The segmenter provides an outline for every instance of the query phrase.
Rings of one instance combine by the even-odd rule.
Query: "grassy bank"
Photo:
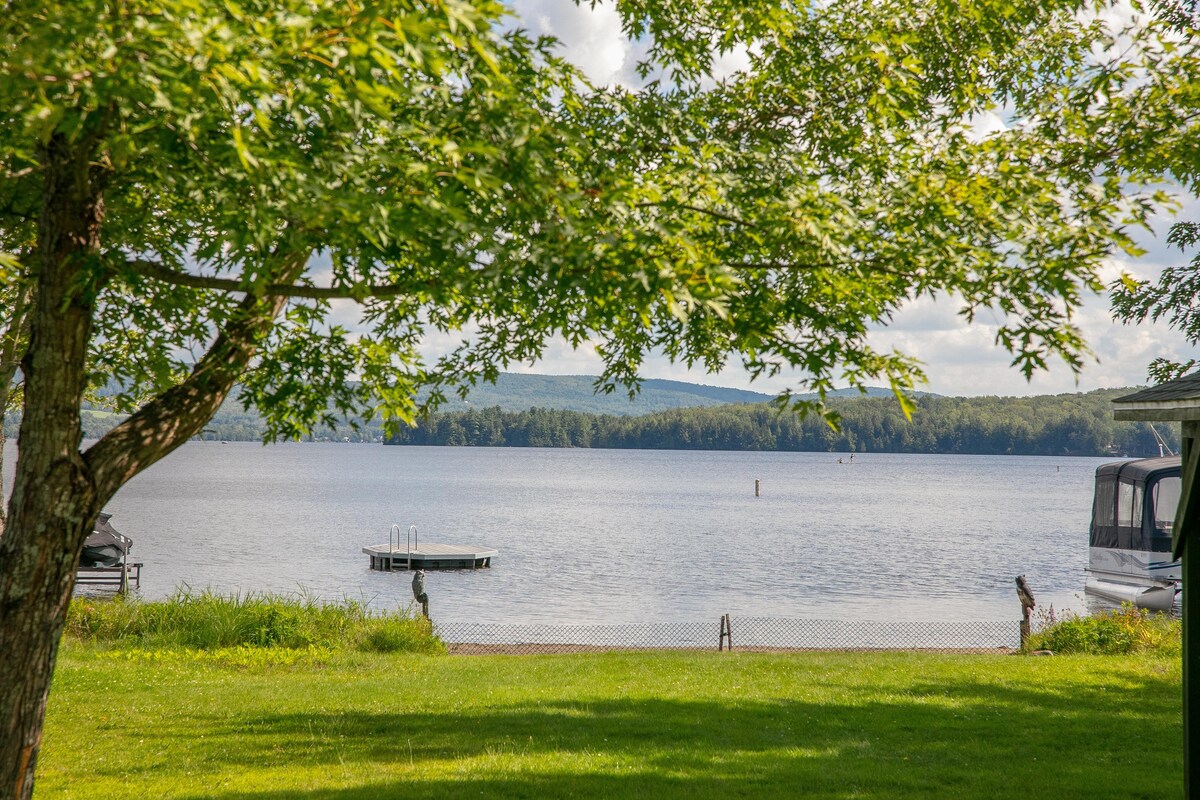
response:
[[[104,648],[68,641],[56,674],[39,771],[38,798],[293,798],[596,797],[695,798],[763,797],[872,798],[1180,797],[1182,788],[1179,661],[1145,656],[1004,657],[913,654],[769,654],[663,653],[504,657],[390,656],[345,650],[325,656],[275,648],[238,648],[206,651]]]
[[[353,650],[383,653],[409,652],[445,652],[442,644],[434,638],[428,620],[405,611],[372,613],[365,603],[353,601],[328,603],[306,596],[253,593],[234,595],[182,591],[165,600],[75,598],[71,603],[65,633],[69,639],[111,648],[146,650],[187,649],[211,653],[235,649],[288,651],[301,650],[313,655]]]

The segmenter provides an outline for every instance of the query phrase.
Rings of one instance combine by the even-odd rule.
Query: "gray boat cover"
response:
[[[85,541],[81,558],[81,566],[113,566],[120,562],[128,553],[132,546],[132,540],[115,529],[110,525],[111,514],[101,513],[92,532]]]

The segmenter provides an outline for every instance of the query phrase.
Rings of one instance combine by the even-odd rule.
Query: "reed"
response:
[[[1058,617],[1051,608],[1042,619],[1040,629],[1030,637],[1026,650],[1050,650],[1059,654],[1125,655],[1143,653],[1167,657],[1179,657],[1182,649],[1182,628],[1180,620],[1161,613],[1154,613],[1126,604],[1119,609],[1086,616],[1068,612]]]
[[[294,596],[264,593],[221,595],[209,591],[195,592],[184,588],[165,600],[75,598],[70,606],[66,626],[66,635],[77,641],[144,648],[183,648],[205,650],[238,647],[339,650],[356,649],[372,652],[439,652],[445,648],[434,636],[428,621],[405,610],[373,613],[365,602],[349,600],[331,604],[307,595]]]

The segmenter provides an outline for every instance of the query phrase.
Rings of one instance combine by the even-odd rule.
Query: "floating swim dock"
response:
[[[417,542],[416,526],[410,526],[407,542],[401,543],[399,526],[393,524],[388,543],[363,547],[361,551],[369,556],[371,569],[386,571],[421,569],[433,570],[442,569],[470,569],[489,568],[492,559],[499,553],[494,549],[474,546],[438,543],[428,543],[421,545]]]

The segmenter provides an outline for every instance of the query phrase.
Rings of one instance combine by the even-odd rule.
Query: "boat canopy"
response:
[[[1090,531],[1090,546],[1171,553],[1171,534],[1181,490],[1181,458],[1174,456],[1110,463],[1097,467],[1092,520]]]
[[[132,540],[119,532],[110,524],[111,514],[101,513],[91,534],[87,537],[81,550],[80,563],[81,567],[116,566],[126,559],[132,544]]]

